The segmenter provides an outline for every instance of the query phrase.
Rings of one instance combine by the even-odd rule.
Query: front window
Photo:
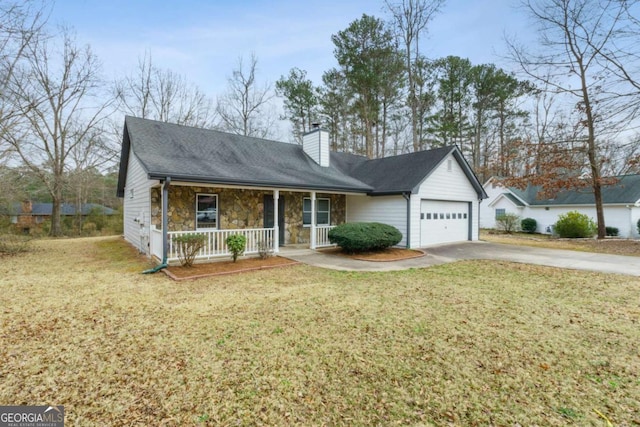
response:
[[[326,198],[317,198],[316,201],[316,225],[330,225],[330,199]],[[308,226],[311,224],[311,207],[312,207],[310,198],[303,198],[303,225]]]
[[[218,199],[216,194],[197,194],[196,198],[196,229],[214,229],[218,228]]]
[[[506,209],[495,209],[495,218],[498,219],[506,214]]]

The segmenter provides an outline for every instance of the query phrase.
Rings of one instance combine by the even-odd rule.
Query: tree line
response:
[[[154,64],[150,52],[139,58],[137,70],[115,81],[108,81],[103,76],[100,62],[89,45],[78,42],[72,29],[65,27],[53,29],[47,20],[53,5],[45,1],[33,0],[22,1],[0,0],[0,182],[4,191],[0,194],[0,209],[6,211],[15,202],[25,199],[52,202],[50,235],[61,236],[64,232],[61,214],[62,203],[73,203],[79,206],[88,202],[99,202],[116,209],[120,203],[115,197],[117,165],[122,134],[122,114],[206,128],[216,128],[249,136],[270,137],[274,135],[274,123],[277,117],[271,110],[270,100],[275,96],[269,85],[260,86],[256,79],[257,60],[253,55],[249,64],[239,61],[229,80],[228,91],[218,97],[217,102],[183,76]]]
[[[473,64],[469,59],[455,56],[431,59],[424,54],[430,24],[441,11],[445,0],[384,0],[384,19],[365,14],[332,36],[336,66],[324,72],[320,84],[313,83],[302,68],[294,67],[273,86],[258,79],[258,57],[240,58],[228,78],[227,87],[215,100],[183,76],[155,65],[149,52],[139,58],[136,70],[112,83],[103,79],[99,61],[88,45],[79,44],[70,28],[52,30],[47,20],[50,5],[45,2],[0,0],[0,167],[26,174],[40,183],[54,207],[51,235],[62,235],[59,210],[63,200],[88,201],[95,173],[111,174],[119,153],[123,114],[273,139],[278,118],[273,101],[280,96],[292,133],[291,140],[296,142],[317,121],[330,131],[332,149],[374,158],[457,144],[482,182],[493,175],[509,178],[509,185],[540,184],[546,191],[582,187],[594,193],[601,226],[601,187],[609,177],[638,169],[639,144],[636,124],[640,101],[637,1],[601,0],[525,0],[519,6],[529,14],[539,36],[538,45],[524,46],[514,39],[506,40],[509,58],[519,72],[515,73],[493,64]]]
[[[298,136],[309,130],[310,123],[317,120],[326,123],[332,135],[332,149],[351,152],[373,158],[453,144],[458,146],[482,182],[492,176],[506,177],[504,184],[523,188],[530,184],[542,187],[541,195],[549,197],[564,189],[593,192],[596,207],[599,239],[606,235],[602,202],[602,186],[615,182],[615,175],[639,171],[640,139],[637,131],[640,96],[640,13],[638,1],[588,0],[523,0],[519,7],[528,13],[539,40],[536,46],[526,46],[514,39],[506,39],[509,58],[519,72],[509,72],[493,64],[473,64],[466,58],[451,56],[434,59],[426,58],[421,49],[429,23],[442,7],[444,0],[386,0],[387,21],[365,14],[332,37],[337,67],[326,71],[318,87],[308,80],[304,70],[295,67],[275,84],[279,94],[285,98],[285,112]]]

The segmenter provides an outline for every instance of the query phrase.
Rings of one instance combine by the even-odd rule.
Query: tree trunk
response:
[[[61,208],[62,194],[61,187],[58,186],[52,195],[52,204],[51,221],[50,236],[55,237],[59,237],[63,236],[61,220]]]
[[[586,78],[586,72],[582,62],[579,58],[578,63],[580,67],[580,73],[582,88],[582,96],[586,118],[586,122],[588,131],[587,142],[588,145],[587,150],[590,169],[591,171],[597,220],[597,235],[598,239],[604,239],[606,236],[606,229],[604,217],[602,196],[600,175],[600,171],[597,160],[597,151],[595,137],[595,130],[593,113]]]

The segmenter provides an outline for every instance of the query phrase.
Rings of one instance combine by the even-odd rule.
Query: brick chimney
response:
[[[303,135],[303,151],[319,165],[323,167],[329,167],[330,163],[329,134],[326,130],[322,130],[319,123],[314,123],[312,126],[312,130]]]
[[[33,209],[32,202],[29,200],[25,200],[21,202],[21,213],[27,214],[31,214]]]

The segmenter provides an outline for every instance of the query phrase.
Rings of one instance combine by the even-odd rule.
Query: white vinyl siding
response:
[[[397,245],[402,246],[406,246],[406,236],[407,202],[401,195],[396,196],[381,196],[377,197],[363,196],[347,196],[347,222],[378,222],[391,225],[397,228],[403,234],[403,240]]]
[[[583,205],[529,206],[519,207],[501,194],[510,192],[507,188],[495,185],[489,180],[484,186],[489,198],[482,201],[480,218],[482,228],[496,228],[494,212],[498,209],[505,209],[507,213],[513,213],[523,218],[534,218],[537,223],[537,232],[544,233],[549,233],[552,225],[556,223],[560,214],[565,214],[570,211],[577,211],[596,220],[596,213],[595,206]],[[606,226],[619,228],[620,237],[627,238],[636,238],[640,237],[637,230],[637,222],[640,217],[640,208],[630,204],[605,204],[603,207]]]
[[[150,188],[158,183],[158,181],[149,180],[137,157],[130,151],[123,203],[124,236],[127,241],[140,250],[148,254],[150,249],[146,246],[148,238],[143,242],[140,235],[149,236],[150,212]]]
[[[619,229],[619,236],[625,238],[638,238],[637,223],[640,212],[640,208],[623,205],[604,205],[605,226],[615,227]],[[530,217],[537,220],[537,231],[543,233],[549,233],[548,228],[557,222],[559,215],[564,214],[570,211],[577,211],[582,214],[584,214],[596,221],[596,211],[595,207],[573,205],[575,206],[550,206],[548,211],[543,207],[527,207],[522,213],[522,218]]]
[[[421,227],[420,215],[423,200],[435,200],[465,202],[471,202],[471,240],[478,240],[479,236],[478,229],[478,215],[479,211],[478,194],[453,155],[448,155],[436,168],[421,184],[417,194],[412,194],[411,199],[411,247],[420,247]]]

